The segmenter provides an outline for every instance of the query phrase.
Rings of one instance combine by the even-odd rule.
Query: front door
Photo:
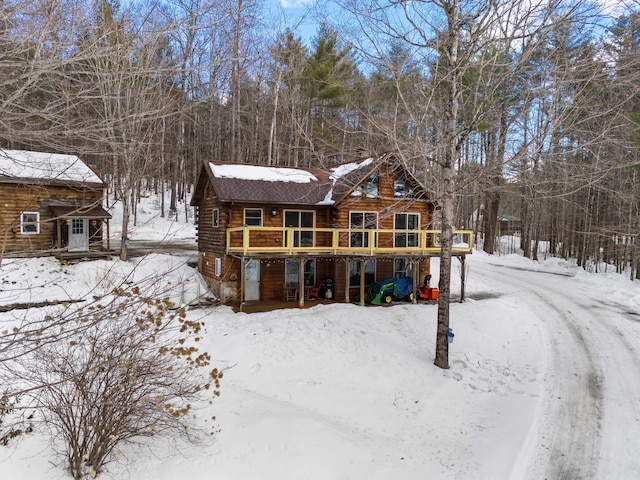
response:
[[[83,252],[89,250],[89,236],[88,219],[75,219],[74,217],[69,225],[69,233],[68,252]]]
[[[247,301],[260,300],[260,261],[253,259],[246,262],[244,271],[245,285],[245,296],[244,300]]]

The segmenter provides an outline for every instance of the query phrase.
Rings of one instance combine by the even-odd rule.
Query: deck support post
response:
[[[412,304],[417,304],[418,294],[417,296],[418,283],[420,275],[419,269],[420,265],[420,259],[413,258],[411,259],[412,267]]]
[[[466,255],[462,255],[458,256],[458,258],[461,263],[461,276],[460,299],[460,303],[464,302],[465,298],[465,293],[466,271]]]
[[[307,260],[303,257],[299,257],[295,259],[298,264],[298,292],[299,306],[300,308],[304,307],[305,287],[304,272],[304,268]]]
[[[350,257],[346,257],[345,278],[345,303],[350,303],[350,269],[351,259]]]
[[[360,298],[359,305],[361,306],[365,306],[365,267],[368,260],[364,258],[360,258]]]
[[[246,281],[245,277],[246,267],[246,263],[250,260],[243,256],[241,258],[241,273],[240,278],[241,276],[240,289],[240,304],[239,309],[242,313],[243,307],[245,303],[245,285]]]

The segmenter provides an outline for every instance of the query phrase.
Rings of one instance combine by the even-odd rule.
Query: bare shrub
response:
[[[203,437],[204,425],[195,421],[194,405],[219,394],[219,380],[223,373],[210,367],[210,356],[195,347],[202,332],[203,322],[188,320],[184,309],[172,310],[170,301],[145,298],[135,286],[132,290],[116,289],[110,301],[79,309],[75,315],[76,325],[88,324],[87,329],[78,328],[73,336],[44,344],[19,360],[21,367],[14,369],[30,399],[30,405],[38,410],[41,422],[50,430],[56,453],[62,457],[74,479],[98,475],[108,463],[122,455],[125,447],[145,442],[156,437],[179,438],[192,443]]]
[[[0,445],[7,446],[13,440],[27,433],[31,433],[33,428],[30,422],[32,416],[30,415],[26,420],[22,418],[22,412],[17,407],[18,399],[11,399],[8,395],[4,394],[0,396]]]

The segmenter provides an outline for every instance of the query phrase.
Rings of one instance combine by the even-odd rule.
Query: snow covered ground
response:
[[[400,303],[392,306],[364,307],[336,304],[252,314],[236,313],[225,307],[191,310],[188,315],[206,319],[207,331],[206,347],[217,366],[227,368],[219,397],[209,409],[216,415],[220,433],[196,447],[158,442],[152,450],[129,450],[100,478],[172,480],[177,478],[234,480],[429,479],[640,479],[640,324],[640,284],[617,274],[588,274],[557,258],[538,263],[513,255],[495,257],[476,252],[468,258],[467,301],[451,304],[451,325],[456,335],[450,350],[451,369],[443,371],[433,365],[437,306]],[[160,271],[166,288],[196,281],[197,276],[181,256],[155,255],[128,263],[97,261],[62,267],[53,259],[6,260],[0,268],[0,305],[23,299],[84,296],[94,285],[129,273],[139,280]],[[33,433],[13,446],[0,447],[0,478],[27,480],[66,479],[66,473],[54,466],[47,438]],[[454,293],[459,290],[458,272],[454,270]],[[436,282],[439,262],[432,262]],[[160,232],[165,228],[157,225],[149,231]]]

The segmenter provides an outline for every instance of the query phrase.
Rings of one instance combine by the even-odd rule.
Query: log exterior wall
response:
[[[403,197],[395,196],[395,173],[390,165],[384,164],[378,171],[378,191],[377,195],[368,196],[364,185],[361,192],[355,191],[341,202],[339,207],[332,211],[332,226],[339,228],[349,228],[351,212],[359,212],[376,213],[378,222],[377,228],[384,229],[395,229],[395,213],[408,213],[420,215],[420,229],[432,228],[432,204],[425,200],[407,195]],[[343,300],[346,296],[349,262],[339,258],[335,263],[335,274],[336,300]],[[394,257],[384,257],[369,261],[375,261],[375,281],[380,281],[394,276]],[[420,259],[418,277],[421,281],[430,271],[430,262],[429,258]],[[393,239],[390,235],[385,238],[379,238],[378,247],[393,247]],[[352,285],[349,289],[349,297],[352,301],[359,293],[359,286]],[[406,178],[406,193],[416,187]],[[357,257],[352,260],[359,261]]]
[[[56,248],[56,221],[50,208],[53,205],[66,205],[75,206],[90,205],[94,203],[101,205],[103,194],[102,189],[81,186],[73,187],[58,185],[28,185],[16,183],[0,183],[0,242],[4,252],[25,253],[42,253]],[[27,234],[21,233],[21,216],[23,212],[38,212],[40,217],[39,228],[39,234]],[[99,223],[90,231],[91,241],[101,241],[102,234]]]
[[[350,228],[350,212],[375,212],[378,217],[378,229],[394,229],[395,213],[416,213],[420,215],[420,230],[432,227],[432,203],[420,198],[415,198],[409,194],[401,197],[395,195],[394,171],[390,165],[382,164],[378,173],[378,194],[368,196],[364,184],[360,193],[356,191],[335,206],[283,205],[278,204],[238,203],[218,202],[209,182],[198,187],[202,189],[198,206],[198,223],[199,265],[201,273],[218,298],[224,302],[241,299],[242,260],[226,254],[226,229],[244,226],[244,209],[260,209],[262,213],[262,227],[284,227],[284,210],[315,211],[315,228]],[[285,258],[263,256],[260,261],[260,299],[282,299],[285,278]],[[316,280],[329,277],[334,280],[334,297],[338,302],[346,299],[347,277],[350,259],[319,256],[315,258]],[[282,246],[283,239],[280,232],[266,231],[258,236],[251,235],[251,245],[265,247]],[[394,258],[390,257],[371,259],[376,263],[375,281],[379,281],[394,276]],[[429,273],[429,258],[421,258],[419,278]],[[218,209],[218,227],[213,226],[213,209]],[[348,297],[353,300],[360,290],[352,286]],[[407,178],[406,191],[410,191],[414,186]],[[387,241],[394,241],[390,235]],[[219,268],[216,273],[216,260]]]

